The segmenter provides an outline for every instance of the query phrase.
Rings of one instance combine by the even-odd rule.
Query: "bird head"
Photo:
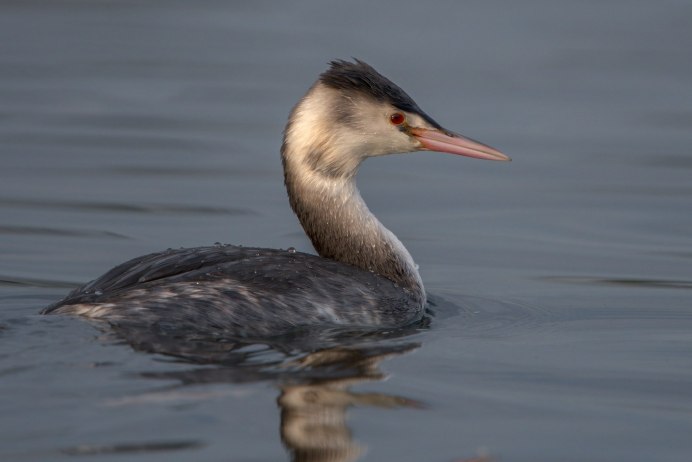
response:
[[[301,157],[301,161],[311,169],[329,176],[353,176],[361,162],[368,157],[417,151],[435,151],[489,160],[508,161],[509,157],[489,146],[445,129],[422,110],[408,94],[365,62],[358,60],[353,62],[340,60],[331,62],[329,69],[323,73],[294,109],[285,132],[283,154],[285,163],[288,155]]]

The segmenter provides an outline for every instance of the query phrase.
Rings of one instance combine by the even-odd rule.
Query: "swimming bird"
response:
[[[41,313],[78,315],[115,324],[133,322],[143,325],[225,333],[238,337],[270,337],[303,328],[351,327],[384,328],[405,326],[422,318],[427,298],[416,264],[402,242],[371,213],[357,189],[355,178],[360,165],[368,157],[427,150],[504,162],[510,158],[493,148],[445,129],[422,110],[407,93],[363,61],[334,60],[293,109],[285,129],[281,151],[285,185],[292,208],[319,256],[288,250],[221,245],[163,251],[135,258],[115,267],[102,276],[71,292],[62,300],[44,309]]]

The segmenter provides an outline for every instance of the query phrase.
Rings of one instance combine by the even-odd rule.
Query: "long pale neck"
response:
[[[285,181],[291,206],[318,253],[323,257],[332,259],[374,272],[391,280],[402,287],[412,292],[413,296],[425,302],[425,295],[421,279],[411,256],[394,234],[385,228],[369,210],[359,193],[353,175],[346,176],[332,175],[313,169],[304,162],[305,156],[288,152],[292,147],[285,142],[283,150]]]

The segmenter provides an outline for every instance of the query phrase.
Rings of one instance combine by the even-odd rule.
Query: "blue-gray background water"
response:
[[[342,449],[313,450],[314,460],[459,461],[475,457],[506,461],[689,461],[692,453],[692,1],[657,1],[285,2],[24,0],[0,2],[0,460],[254,461],[307,460],[299,438]],[[447,127],[496,146],[514,158],[510,165],[429,153],[371,159],[362,168],[358,183],[372,210],[400,237],[417,261],[428,291],[438,305],[430,327],[406,337],[419,347],[387,356],[349,382],[312,383],[291,372],[302,368],[278,362],[279,373],[255,376],[213,364],[203,366],[137,350],[105,330],[80,320],[36,315],[42,307],[127,258],[171,247],[207,245],[221,242],[312,251],[285,198],[278,152],[287,113],[331,58],[361,57],[404,88],[433,117]],[[330,396],[326,424],[302,406],[292,415],[286,396],[303,388]],[[254,351],[262,362],[276,353]]]

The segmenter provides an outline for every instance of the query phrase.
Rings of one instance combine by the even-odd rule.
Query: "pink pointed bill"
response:
[[[420,128],[411,128],[411,133],[420,142],[423,149],[427,150],[453,154],[482,159],[501,161],[510,161],[510,158],[498,150],[489,146],[458,134],[451,132],[432,129]]]

